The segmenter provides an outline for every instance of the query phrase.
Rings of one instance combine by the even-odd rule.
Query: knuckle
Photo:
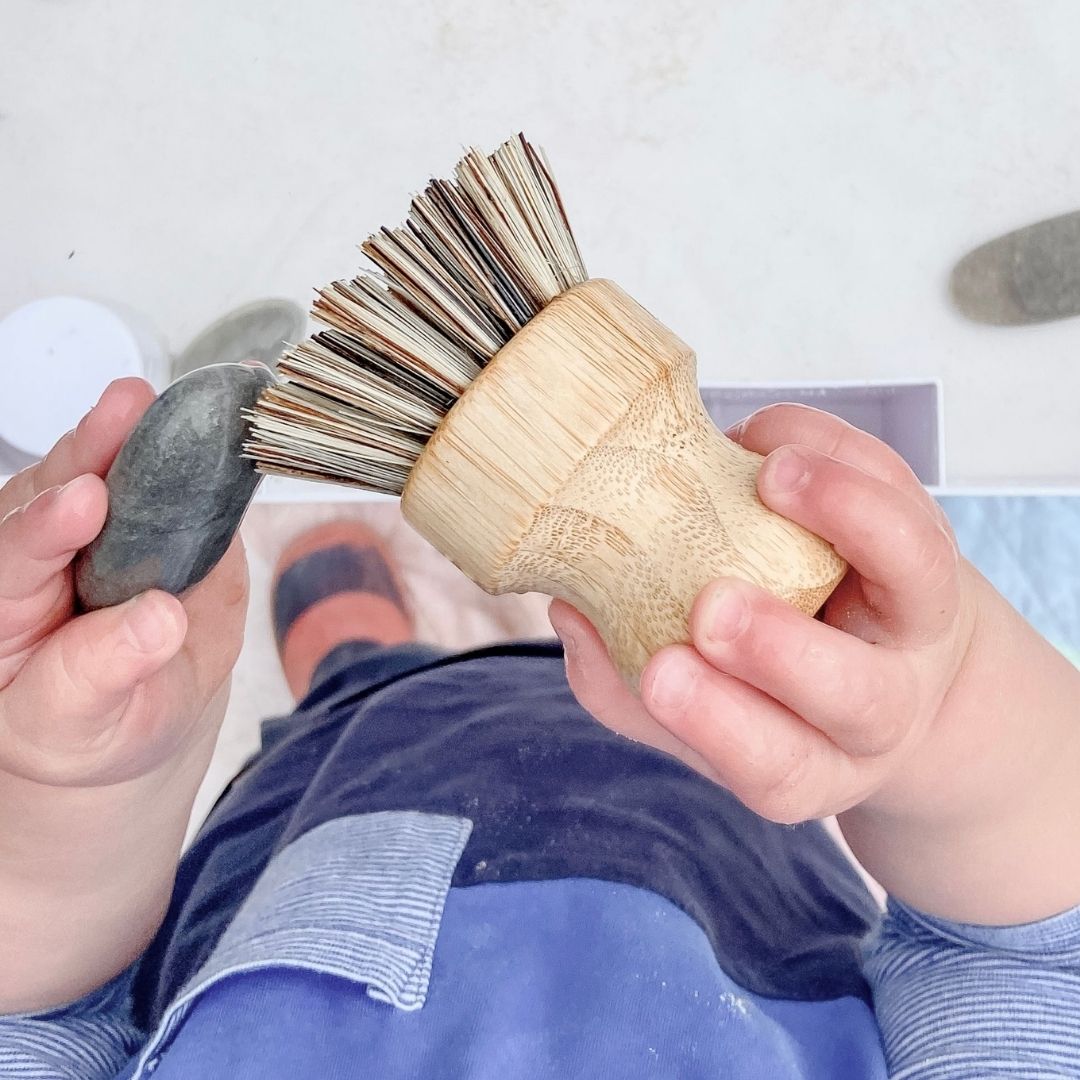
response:
[[[868,665],[861,673],[859,685],[847,700],[845,723],[839,741],[847,751],[859,757],[870,758],[882,757],[895,751],[907,738],[914,713],[914,677],[910,669]]]
[[[95,670],[96,665],[92,660],[88,665],[86,654],[87,650],[84,642],[71,635],[64,635],[59,638],[54,674],[54,686],[58,699],[63,700],[78,699],[86,692],[86,678],[84,672]]]
[[[891,707],[883,689],[866,689],[858,697],[853,697],[849,707],[848,736],[846,741],[851,752],[863,757],[880,757],[894,750],[903,740],[907,726],[897,711]]]
[[[805,685],[812,681],[816,701],[830,703],[847,703],[854,695],[853,681],[862,681],[866,674],[850,662],[850,657],[843,651],[838,652],[828,630],[814,620],[800,621],[798,636],[782,651],[783,677],[785,682],[792,685]]]
[[[756,410],[743,421],[741,434],[745,437],[753,429],[755,435],[764,435],[767,441],[775,446],[791,441],[791,435],[800,433],[807,425],[819,422],[824,415],[811,407],[803,404],[790,402],[776,402],[764,406]]]
[[[847,462],[857,452],[856,435],[856,430],[839,418],[835,418],[835,422],[830,424],[822,434],[821,452],[828,457]]]
[[[126,658],[114,648],[114,639],[108,635],[99,638],[83,633],[59,635],[53,674],[53,684],[57,702],[63,704],[67,713],[88,713],[94,710],[100,698],[107,695],[112,685],[126,674]]]
[[[64,712],[66,704],[51,685],[49,699],[45,707],[31,715],[5,715],[0,709],[0,729],[4,733],[0,745],[0,770],[36,784],[56,788],[93,785],[99,782],[108,769],[115,747],[116,725],[109,723],[86,725]]]
[[[791,403],[776,402],[764,406],[753,412],[747,419],[748,423],[752,421],[757,422],[767,419],[779,417],[783,417],[790,414],[793,408]]]
[[[50,486],[50,477],[55,476],[70,459],[76,436],[75,428],[71,428],[61,436],[34,470],[32,474],[32,488],[35,494]]]
[[[94,782],[99,772],[95,762],[88,762],[83,756],[59,754],[50,749],[30,751],[20,756],[7,768],[13,773],[31,782],[52,788],[81,787]]]
[[[8,771],[32,782],[54,788],[91,786],[100,782],[109,772],[114,749],[115,726],[111,726],[81,740],[46,738],[32,744],[24,742],[8,761],[0,763]]]
[[[835,683],[840,675],[837,664],[833,662],[819,637],[822,628],[815,622],[809,628],[800,620],[797,624],[799,631],[797,637],[783,650],[786,673],[792,680],[801,678],[803,673],[812,672],[815,682],[824,693],[830,694],[836,691]]]
[[[956,579],[960,557],[957,545],[944,526],[937,524],[923,542],[920,548],[917,564],[923,568],[923,579],[925,587],[936,591],[947,587]]]
[[[0,507],[0,541],[10,540],[10,534],[24,517],[26,510],[26,503],[20,503],[5,511]]]
[[[763,818],[781,824],[796,824],[814,816],[816,801],[808,783],[813,765],[812,755],[795,753],[774,765],[770,773],[761,778],[755,791],[743,800],[749,808]]]
[[[934,520],[942,529],[948,538],[950,543],[955,545],[955,539],[950,521],[943,506],[933,497],[927,496],[926,504]]]

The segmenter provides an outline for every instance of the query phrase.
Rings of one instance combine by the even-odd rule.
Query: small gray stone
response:
[[[950,289],[954,303],[965,316],[979,322],[1000,325],[1027,325],[1080,315],[1080,212],[1073,212],[1020,229],[993,240],[971,252],[958,263],[951,276]]]
[[[249,303],[226,314],[199,333],[174,360],[172,378],[177,378],[189,372],[210,364],[237,363],[247,360],[256,360],[272,368],[287,345],[303,337],[307,319],[306,311],[293,301],[282,299],[266,299]]]
[[[240,456],[248,425],[241,411],[252,407],[262,390],[273,383],[275,377],[265,367],[223,363],[196,370],[175,381],[152,404],[120,450],[105,479],[109,492],[109,512],[102,532],[81,554],[75,570],[78,601],[88,610],[115,605],[153,587],[178,595],[203,579],[224,555],[261,480],[252,463]]]

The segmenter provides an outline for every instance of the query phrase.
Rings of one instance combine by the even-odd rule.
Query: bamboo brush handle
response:
[[[456,403],[416,463],[402,496],[403,513],[414,527],[488,593],[538,591],[567,600],[594,622],[623,676],[635,687],[646,661],[665,644],[689,641],[688,617],[694,599],[705,583],[724,575],[751,581],[809,613],[815,613],[842,577],[847,566],[827,543],[764,507],[754,484],[762,458],[724,437],[709,420],[697,389],[695,356],[686,345],[610,281],[591,280],[558,297],[504,347]]]

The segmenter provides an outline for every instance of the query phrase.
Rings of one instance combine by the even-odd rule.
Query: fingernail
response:
[[[579,637],[575,634],[572,619],[563,616],[561,609],[562,601],[552,600],[548,607],[548,618],[554,632],[563,647],[564,654],[568,656],[578,650],[580,643]]]
[[[676,654],[660,665],[652,678],[649,694],[652,703],[664,710],[677,711],[685,707],[691,696],[698,678],[698,674],[692,663],[684,656]]]
[[[564,628],[556,628],[556,633],[560,640],[565,655],[569,656],[577,653],[579,642],[571,630]]]
[[[779,492],[793,493],[804,487],[809,477],[809,462],[800,450],[789,447],[774,452],[768,463],[766,477],[767,486]]]
[[[706,604],[703,620],[706,640],[713,643],[730,642],[739,636],[745,629],[749,622],[750,614],[746,600],[736,585],[714,589]]]
[[[130,608],[125,617],[125,627],[135,646],[143,652],[150,653],[160,650],[167,642],[170,635],[173,616],[163,610],[161,602],[153,596],[141,596],[127,602]]]
[[[730,439],[734,441],[739,442],[748,423],[749,416],[726,430],[724,434]]]

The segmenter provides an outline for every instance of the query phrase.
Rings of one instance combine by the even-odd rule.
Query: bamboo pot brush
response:
[[[847,566],[827,543],[764,507],[754,486],[762,458],[728,439],[710,422],[697,389],[694,352],[612,282],[588,279],[548,165],[534,147],[519,135],[488,156],[472,150],[457,166],[454,181],[436,180],[413,202],[405,226],[373,235],[361,248],[379,269],[321,289],[312,314],[327,327],[283,356],[279,384],[263,391],[249,414],[250,433],[243,449],[260,470],[400,494],[403,513],[412,526],[489,593],[539,591],[568,601],[595,623],[620,671],[633,686],[649,658],[664,645],[687,641],[689,608],[704,584],[723,575],[746,579],[813,615],[839,582]]]

